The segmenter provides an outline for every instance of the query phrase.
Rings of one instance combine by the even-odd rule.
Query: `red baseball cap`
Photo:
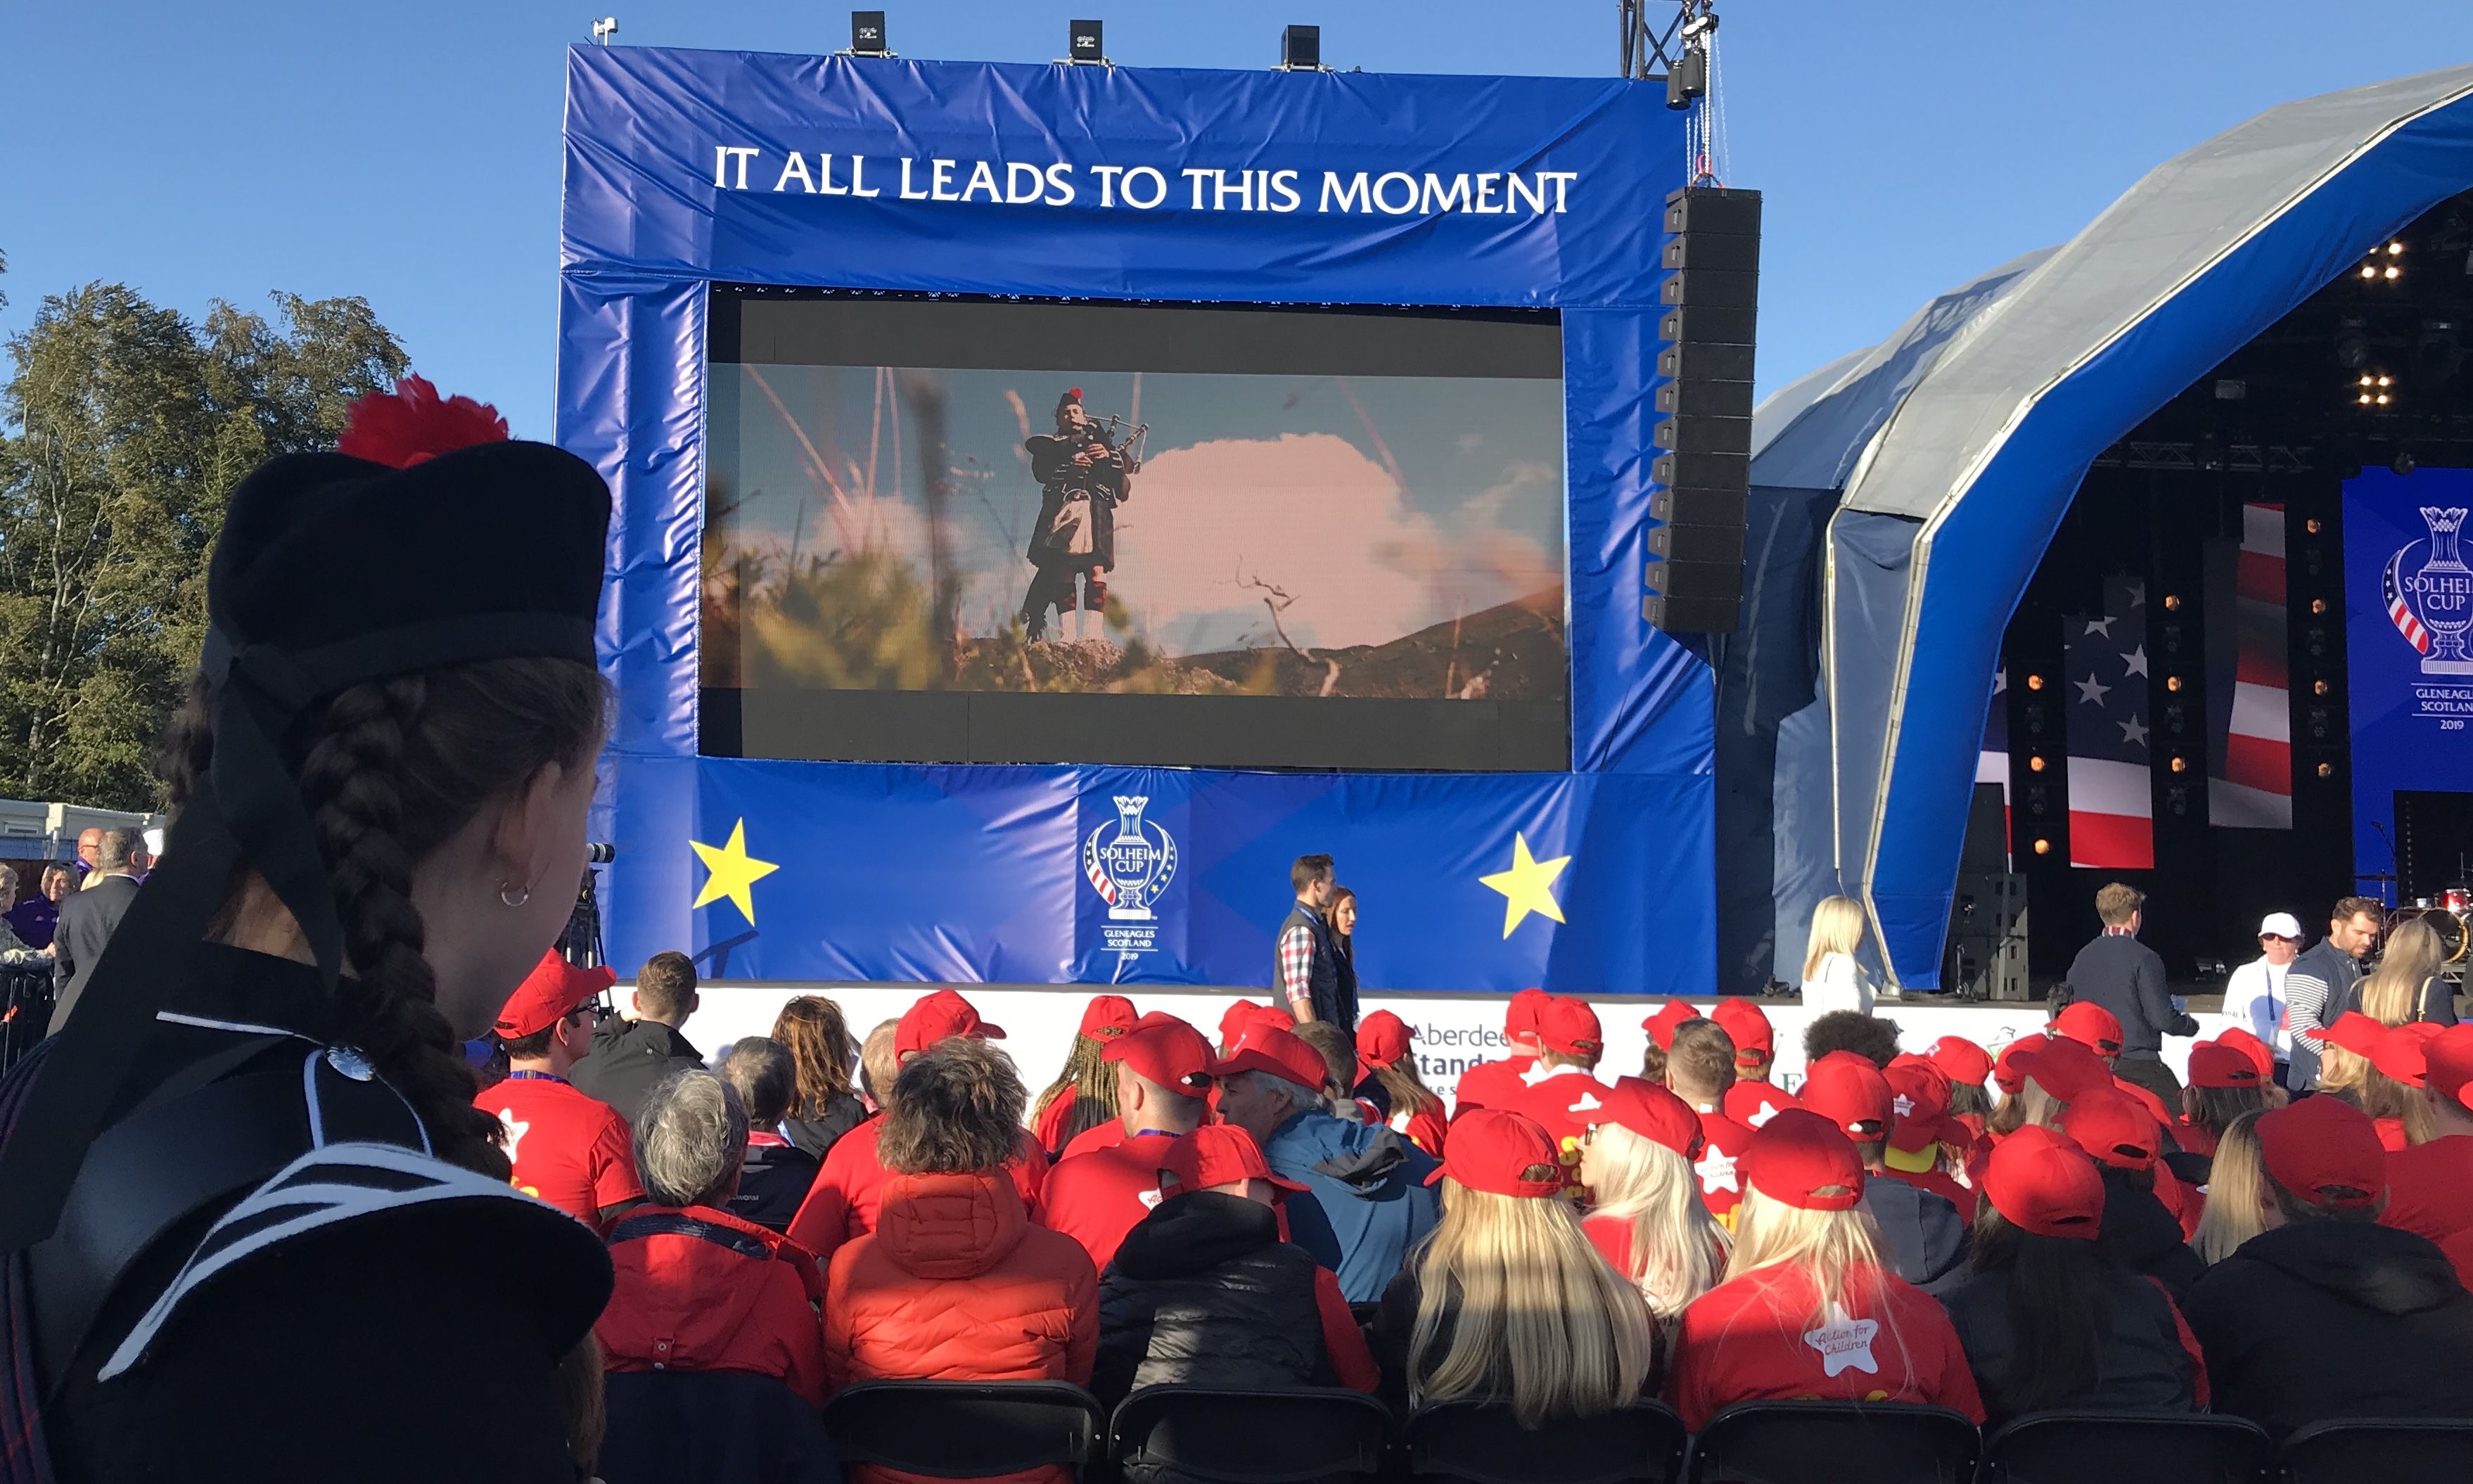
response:
[[[1763,1063],[1770,1059],[1774,1046],[1773,1029],[1765,1012],[1748,1000],[1734,995],[1718,999],[1709,1014],[1728,1034],[1735,1046],[1739,1065]]]
[[[2274,1059],[2271,1050],[2266,1042],[2247,1029],[2236,1026],[2227,1028],[2215,1037],[2215,1043],[2235,1048],[2249,1058],[2255,1066],[2262,1084],[2273,1078]]]
[[[2125,1170],[2152,1169],[2161,1152],[2162,1131],[2150,1113],[2130,1097],[2116,1089],[2088,1090],[2071,1099],[2060,1116],[2062,1129],[2088,1155],[2102,1163]]]
[[[2374,1067],[2389,1078],[2409,1087],[2419,1088],[2424,1085],[2427,1071],[2426,1045],[2439,1028],[2429,1022],[2410,1022],[2386,1030],[2374,1042],[2368,1058]]]
[[[1240,999],[1231,1004],[1223,1014],[1219,1022],[1219,1044],[1233,1046],[1242,1039],[1247,1029],[1258,1024],[1275,1025],[1285,1028],[1294,1025],[1294,1017],[1288,1012],[1263,1003]]]
[[[2386,1029],[2383,1023],[2358,1011],[2346,1011],[2323,1030],[2321,1039],[2367,1059]]]
[[[1540,1017],[1544,1006],[1551,997],[1544,990],[1532,987],[1516,992],[1511,997],[1506,1011],[1505,1037],[1516,1043],[1523,1035],[1536,1035],[1540,1028]]]
[[[1214,1054],[1201,1032],[1178,1018],[1164,1016],[1146,1017],[1131,1030],[1112,1041],[1101,1052],[1101,1060],[1120,1063],[1145,1081],[1187,1096],[1201,1097],[1210,1090]]]
[[[2055,1099],[2066,1104],[2092,1090],[2112,1089],[2113,1075],[2094,1050],[2075,1039],[2056,1036],[2016,1051],[2012,1065],[2023,1078],[2031,1079]]]
[[[1092,997],[1088,1003],[1081,1018],[1078,1034],[1085,1037],[1120,1036],[1134,1028],[1139,1017],[1131,1000],[1118,995],[1101,994]]]
[[[2194,1087],[2223,1089],[2256,1089],[2263,1085],[2262,1073],[2245,1048],[2218,1041],[2199,1042],[2192,1047],[2188,1064],[2188,1081]]]
[[[1509,1110],[1474,1109],[1453,1122],[1442,1161],[1426,1179],[1431,1185],[1446,1175],[1473,1190],[1522,1198],[1551,1197],[1563,1189],[1562,1172],[1553,1143],[1539,1123]]]
[[[1621,1077],[1601,1099],[1603,1110],[1597,1121],[1615,1124],[1681,1154],[1686,1160],[1696,1161],[1705,1149],[1706,1136],[1698,1115],[1685,1101],[1663,1086],[1633,1077]]]
[[[1573,997],[1555,996],[1547,1001],[1538,1012],[1538,1033],[1543,1046],[1561,1055],[1594,1058],[1602,1052],[1603,1042],[1600,1023],[1595,1012],[1585,1001]]]
[[[607,967],[586,969],[570,965],[553,949],[549,949],[509,997],[492,1028],[501,1041],[517,1041],[553,1026],[592,996],[609,989],[615,981],[614,971]]]
[[[1951,1081],[1939,1067],[1923,1057],[1901,1055],[1882,1073],[1892,1094],[1893,1118],[1886,1141],[1890,1147],[1911,1154],[1943,1142],[1963,1143],[1968,1140],[1962,1127],[1949,1118]]]
[[[1394,1066],[1408,1056],[1414,1032],[1397,1014],[1386,1010],[1378,1010],[1366,1016],[1358,1024],[1356,1039],[1361,1079],[1370,1069]]]
[[[924,1050],[942,1041],[957,1037],[997,1040],[1007,1039],[1002,1028],[984,1022],[973,1006],[955,990],[941,989],[920,998],[901,1017],[897,1026],[896,1050],[898,1058]]]
[[[1803,1108],[1784,1111],[1754,1134],[1741,1159],[1741,1172],[1761,1194],[1805,1210],[1846,1210],[1860,1204],[1866,1172],[1854,1144],[1830,1118]]]
[[[1303,1189],[1302,1185],[1275,1177],[1251,1135],[1239,1125],[1211,1122],[1178,1137],[1161,1156],[1160,1169],[1172,1176],[1179,1194],[1261,1179],[1285,1189]]]
[[[1677,999],[1668,1001],[1660,1010],[1643,1020],[1642,1026],[1653,1044],[1661,1050],[1670,1051],[1676,1029],[1688,1020],[1702,1017],[1702,1012],[1687,1001]]]
[[[2426,1065],[2425,1087],[2457,1102],[2460,1107],[2467,1106],[2464,1091],[2467,1085],[2473,1083],[2473,1021],[2442,1028],[2423,1048]]]
[[[1894,1117],[1894,1094],[1881,1069],[1865,1058],[1849,1051],[1834,1051],[1812,1064],[1796,1095],[1802,1108],[1822,1116],[1851,1139],[1863,1142],[1885,1138]]]
[[[1993,1073],[1993,1058],[1984,1047],[1965,1038],[1952,1035],[1939,1038],[1927,1052],[1927,1058],[1942,1070],[1953,1084],[1981,1087]]]
[[[1982,1193],[2001,1215],[2025,1232],[2043,1236],[2094,1240],[2100,1235],[2105,1189],[2100,1172],[2081,1148],[2069,1137],[2038,1125],[2024,1125],[1992,1149],[1982,1167],[1980,1183]]]
[[[1212,1078],[1223,1080],[1249,1071],[1266,1072],[1320,1095],[1330,1076],[1330,1068],[1321,1054],[1293,1033],[1278,1024],[1257,1024],[1249,1028],[1228,1056],[1214,1061],[1209,1068]]]
[[[1757,1129],[1785,1109],[1800,1106],[1794,1096],[1771,1083],[1740,1078],[1729,1087],[1719,1106],[1725,1115],[1748,1129]]]
[[[2014,1040],[2004,1048],[1993,1065],[1991,1079],[1998,1090],[2005,1094],[2015,1095],[2023,1089],[2026,1074],[2017,1067],[2017,1057],[2044,1042],[2045,1038],[2031,1035]]]
[[[2261,1114],[2255,1126],[2266,1169],[2277,1184],[2304,1202],[2331,1209],[2365,1209],[2374,1205],[2386,1188],[2386,1156],[2371,1117],[2334,1097],[2322,1095],[2304,1099]]]
[[[2103,1056],[2117,1056],[2124,1047],[2124,1029],[2119,1018],[2103,1007],[2086,1000],[2075,1000],[2064,1007],[2051,1028],[2054,1035],[2078,1041]]]

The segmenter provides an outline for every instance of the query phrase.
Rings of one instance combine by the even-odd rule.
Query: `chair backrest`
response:
[[[1964,1415],[1941,1407],[1902,1404],[1813,1401],[1758,1401],[1741,1403],[1719,1412],[1693,1437],[1687,1466],[1691,1484],[1970,1484],[1981,1448],[1981,1433]]]
[[[1188,1385],[1160,1385],[1136,1390],[1117,1407],[1110,1427],[1112,1460],[1128,1481],[1183,1479],[1220,1484],[1307,1484],[1310,1481],[1371,1480],[1382,1470],[1392,1423],[1388,1408],[1371,1397],[1339,1388],[1238,1390]]]
[[[1985,1484],[2073,1484],[2092,1480],[2107,1484],[2259,1484],[2273,1457],[2273,1445],[2262,1428],[2245,1420],[2228,1416],[2081,1410],[2057,1410],[2021,1416],[2002,1427],[1987,1441],[1981,1477]]]
[[[819,1414],[811,1404],[775,1378],[748,1374],[662,1371],[606,1375],[607,1426],[595,1474],[607,1484],[840,1484],[842,1474]]]
[[[1065,1466],[1079,1472],[1096,1452],[1105,1414],[1091,1394],[1068,1383],[1046,1381],[951,1382],[897,1380],[862,1382],[844,1389],[827,1402],[823,1422],[846,1463],[879,1465],[929,1477],[975,1479],[1050,1466]]]
[[[1458,1480],[1473,1484],[1666,1484],[1681,1478],[1688,1433],[1679,1416],[1661,1404],[1645,1400],[1621,1411],[1584,1419],[1559,1420],[1533,1431],[1521,1427],[1507,1404],[1455,1400],[1423,1405],[1410,1416],[1404,1434],[1410,1476],[1422,1480]]]
[[[2277,1461],[2277,1477],[2292,1484],[2345,1484],[2364,1479],[2399,1480],[2462,1477],[2473,1453],[2473,1421],[2443,1419],[2345,1419],[2316,1424],[2293,1432],[2284,1443]]]

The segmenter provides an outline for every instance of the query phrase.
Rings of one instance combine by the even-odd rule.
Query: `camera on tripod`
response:
[[[577,897],[566,926],[556,943],[558,952],[576,968],[599,968],[607,962],[602,941],[601,917],[597,894],[597,868],[613,862],[617,849],[613,843],[592,842],[587,845],[587,868],[582,874]],[[603,1009],[606,1014],[609,1004],[605,994]]]

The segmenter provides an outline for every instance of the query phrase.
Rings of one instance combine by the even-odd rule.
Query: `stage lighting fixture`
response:
[[[2038,754],[2029,756],[2029,767],[2030,772],[2040,773],[2045,771],[2047,766],[2046,759]]]
[[[1107,61],[1103,42],[1102,21],[1092,19],[1075,19],[1068,22],[1068,46],[1066,60],[1078,64],[1101,64]]]
[[[1283,29],[1280,70],[1322,70],[1319,27],[1312,25],[1290,25]]]
[[[2044,838],[2038,838],[2033,843],[2033,850],[2036,855],[2047,855],[2051,850],[2051,842]]]
[[[2387,247],[2386,251],[2389,256],[2400,255],[2405,251],[2404,245],[2399,241],[2391,241]]]
[[[2167,677],[2166,685],[2168,692],[2177,693],[2182,687],[2181,678],[2177,676]]]
[[[853,11],[851,14],[851,54],[858,56],[890,57],[886,28],[886,12],[879,11]]]
[[[2332,764],[2321,761],[2317,768],[2317,776],[2321,778],[2328,778],[2333,777],[2334,771]]]
[[[2185,772],[2188,766],[2186,757],[2174,756],[2170,761],[2170,771],[2176,774]]]
[[[2315,536],[2322,533],[2322,523],[2318,518],[2313,517],[2305,520],[2305,530],[2307,534]]]
[[[2044,688],[2044,679],[2038,674],[2029,674],[2027,679],[2028,689],[2034,691],[2039,691]]]
[[[2176,594],[2168,594],[2163,602],[2167,611],[2177,611],[2182,606],[2182,599]]]
[[[2325,697],[2329,692],[2330,686],[2328,682],[2322,679],[2313,682],[2313,694]]]
[[[2390,470],[2399,475],[2409,475],[2416,469],[2417,462],[2413,454],[2408,450],[2402,450],[2397,453],[2390,462]]]
[[[614,16],[607,16],[591,22],[590,30],[592,39],[595,43],[607,47],[610,37],[618,31],[618,22]]]
[[[2364,279],[2368,280],[2378,278],[2379,271],[2375,264],[2365,264],[2360,271],[2360,276]]]

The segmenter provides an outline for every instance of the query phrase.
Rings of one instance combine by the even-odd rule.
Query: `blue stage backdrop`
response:
[[[2394,793],[2412,790],[2461,791],[2473,787],[2473,578],[2458,543],[2473,501],[2473,469],[2423,469],[2405,475],[2369,467],[2344,487],[2343,529],[2356,872],[2393,872]]]
[[[1074,68],[579,47],[569,56],[557,437],[606,473],[617,496],[601,645],[618,701],[596,826],[623,847],[603,901],[612,960],[628,970],[658,949],[685,946],[725,979],[1264,985],[1295,855],[1329,850],[1361,901],[1359,976],[1370,988],[1502,993],[1534,983],[1569,993],[1706,993],[1714,978],[1711,684],[1702,660],[1641,622],[1664,197],[1683,180],[1682,124],[1654,86],[1612,81]],[[1569,762],[1558,772],[1320,773],[1057,764],[889,764],[700,755],[700,698],[713,682],[699,645],[705,590],[708,334],[714,283],[1165,304],[1456,306],[1556,311],[1562,354],[1560,626],[1568,654]],[[1368,419],[1369,457],[1402,474]]]

